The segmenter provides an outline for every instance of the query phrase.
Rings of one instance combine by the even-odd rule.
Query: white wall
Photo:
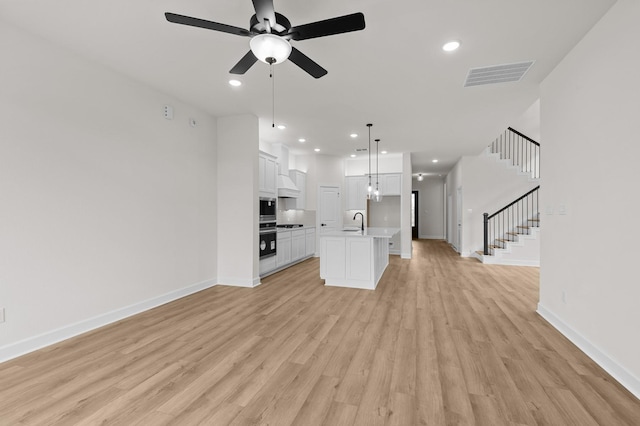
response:
[[[379,166],[379,170],[376,168],[375,145],[374,143],[372,146],[373,153],[371,159],[371,172],[374,177],[377,171],[379,174],[390,173],[401,173],[403,170],[403,159],[402,154],[380,154],[378,159],[377,166]],[[369,159],[367,154],[356,158],[349,158],[345,160],[345,176],[360,176],[369,174]]]
[[[543,143],[540,134],[540,100],[538,99],[517,119],[510,124],[511,127],[539,143]]]
[[[418,192],[418,204],[417,208],[419,212],[418,229],[418,234],[419,238],[432,239],[443,239],[445,235],[444,222],[444,179],[433,177],[425,177],[424,181],[413,180],[413,190]]]
[[[542,214],[544,233],[541,249],[541,283],[539,311],[565,334],[640,398],[640,341],[638,337],[640,289],[637,266],[640,256],[638,222],[640,199],[638,195],[638,159],[640,155],[637,124],[640,111],[640,55],[636,54],[640,35],[640,2],[633,0],[619,0],[605,16],[546,79],[541,86],[541,134],[545,142],[542,166]],[[565,206],[567,215],[557,214],[561,206]],[[553,209],[553,214],[545,214],[548,209]]]
[[[258,159],[259,153],[258,132],[258,117],[251,115],[239,115],[219,118],[218,123],[218,195],[218,279],[221,284],[251,287],[259,285],[258,220],[259,211],[258,194]]]
[[[0,24],[0,50],[3,56],[0,77],[0,305],[6,309],[6,322],[0,325],[0,360],[7,359],[216,283],[216,121],[198,110],[4,23]],[[176,118],[167,121],[162,115],[164,103],[173,105]],[[190,116],[200,124],[194,128],[187,124]]]
[[[401,196],[386,196],[379,202],[371,202],[369,208],[369,227],[376,227],[401,228]],[[390,252],[393,254],[401,254],[401,235],[398,233],[389,240],[390,246]],[[352,218],[355,212],[349,210],[348,215]],[[360,223],[359,216],[356,222],[357,227]],[[353,222],[348,225],[354,226]],[[366,215],[365,222],[366,224]]]
[[[401,257],[404,259],[412,259],[412,238],[411,215],[411,202],[412,180],[412,174],[411,153],[402,153],[402,179],[401,212]]]
[[[461,249],[459,242],[462,237],[460,234],[458,227],[458,211],[457,207],[458,203],[462,204],[463,200],[458,197],[458,188],[462,188],[462,179],[463,175],[462,166],[462,161],[460,160],[447,175],[446,179],[447,213],[447,242],[457,249],[459,253]]]

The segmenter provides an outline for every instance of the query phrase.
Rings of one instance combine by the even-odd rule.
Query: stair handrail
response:
[[[537,186],[518,198],[501,209],[490,215],[487,213],[483,213],[484,239],[484,244],[483,251],[484,255],[489,255],[489,220],[510,208],[519,202],[525,199],[531,195],[539,189],[540,185]]]
[[[540,178],[540,143],[525,135],[521,132],[509,126],[505,131],[496,138],[489,146],[490,152],[499,154],[500,159],[510,160],[511,165],[519,167],[521,172],[530,174],[531,178],[536,179]]]
[[[540,143],[539,143],[527,136],[522,133],[511,127],[508,127],[508,131],[509,130],[521,137],[538,146],[540,146]]]

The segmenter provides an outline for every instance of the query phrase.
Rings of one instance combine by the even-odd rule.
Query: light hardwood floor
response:
[[[536,314],[538,295],[538,268],[484,265],[458,256],[442,241],[416,241],[411,262],[394,256],[376,291],[323,287],[316,258],[264,279],[260,288],[248,289],[219,286],[0,365],[0,425],[196,425],[454,425],[640,425],[640,402]]]

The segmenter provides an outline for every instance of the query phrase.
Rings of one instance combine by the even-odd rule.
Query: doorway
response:
[[[411,198],[411,219],[412,235],[412,239],[418,239],[419,237],[419,191],[413,190]]]

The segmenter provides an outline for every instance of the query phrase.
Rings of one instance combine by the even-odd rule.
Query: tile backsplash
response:
[[[280,208],[280,204],[279,202],[276,218],[277,224],[285,224],[289,223],[296,224],[302,224],[306,226],[316,226],[316,210],[285,210]]]

